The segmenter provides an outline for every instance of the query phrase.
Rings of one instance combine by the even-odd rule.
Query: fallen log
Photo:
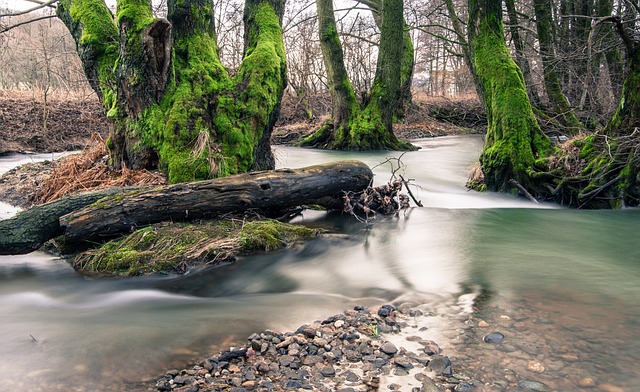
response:
[[[5,220],[0,220],[0,255],[26,254],[38,249],[48,240],[63,234],[63,230],[59,223],[59,217],[89,205],[107,196],[120,195],[129,192],[134,188],[108,188],[105,189],[68,196],[24,211],[13,217]]]
[[[239,212],[254,208],[266,209],[291,207],[306,204],[317,204],[330,208],[343,208],[342,191],[362,191],[370,184],[373,177],[371,169],[364,163],[357,161],[340,161],[298,169],[284,169],[248,173],[217,179],[165,186],[134,188],[112,188],[65,197],[49,203],[34,207],[6,220],[0,220],[0,255],[23,254],[36,250],[47,240],[63,234],[71,241],[93,241],[107,238],[158,222],[171,220],[178,221],[201,219],[229,212]]]
[[[320,204],[332,207],[342,207],[341,196],[345,191],[360,191],[370,185],[373,175],[371,169],[364,163],[357,161],[340,161],[298,169],[284,169],[246,173],[218,179],[156,187],[105,198],[86,207],[61,217],[60,222],[66,238],[71,241],[93,241],[131,231],[154,223],[171,220],[178,221],[200,219],[230,212],[238,212],[253,208],[263,209],[296,206],[304,204]]]

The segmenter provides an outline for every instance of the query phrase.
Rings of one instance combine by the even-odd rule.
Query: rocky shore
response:
[[[420,327],[419,317],[427,317],[413,304],[403,304],[397,308],[386,304],[373,312],[360,306],[311,325],[304,325],[292,332],[282,333],[268,330],[250,335],[245,345],[228,350],[206,359],[190,369],[169,371],[154,384],[157,391],[192,392],[211,391],[291,391],[303,390],[348,392],[385,390],[434,392],[439,391],[473,391],[475,381],[454,372],[451,360],[442,351],[436,342],[421,337],[428,327]]]

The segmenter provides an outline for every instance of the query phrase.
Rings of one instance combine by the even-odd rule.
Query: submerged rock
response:
[[[518,383],[518,387],[524,389],[539,392],[544,392],[548,391],[548,389],[546,385],[540,382],[528,380],[524,380]]]
[[[494,344],[501,343],[504,339],[505,335],[499,332],[493,332],[488,334],[483,337],[483,341],[487,343]]]

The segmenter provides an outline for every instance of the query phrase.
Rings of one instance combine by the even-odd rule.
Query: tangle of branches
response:
[[[422,203],[415,198],[409,187],[410,182],[414,179],[405,179],[402,174],[397,173],[402,169],[404,171],[406,167],[401,160],[403,154],[397,158],[389,158],[373,168],[387,164],[391,164],[391,176],[389,180],[385,185],[374,187],[370,184],[366,189],[360,192],[344,192],[343,198],[344,202],[344,212],[348,213],[363,223],[367,223],[375,218],[377,214],[390,215],[395,214],[399,211],[410,207],[410,202],[412,199],[416,206],[422,207]],[[408,194],[401,193],[404,184]]]

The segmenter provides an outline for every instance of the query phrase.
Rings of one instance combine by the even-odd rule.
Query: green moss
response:
[[[257,251],[269,251],[282,248],[293,242],[315,237],[319,231],[302,226],[288,224],[272,220],[263,220],[246,222],[242,220],[212,220],[198,224],[178,223],[163,223],[135,231],[126,238],[107,242],[98,248],[87,251],[78,256],[73,263],[74,267],[82,273],[131,276],[153,274],[184,273],[190,266],[217,263],[234,259],[235,255],[246,254]]]
[[[92,86],[99,88],[98,95],[102,102],[105,113],[113,110],[115,103],[115,85],[114,70],[118,57],[118,30],[112,15],[103,0],[63,0],[58,3],[56,14],[65,22],[76,41],[78,52],[85,67],[91,73],[96,72],[88,77],[93,81]],[[111,118],[114,113],[109,113]]]
[[[151,24],[154,20],[150,2],[147,0],[119,0],[117,3],[116,18],[116,23],[119,25],[127,23],[132,31],[137,33],[141,31]]]
[[[103,0],[69,0],[60,2],[60,6],[64,8],[57,12],[63,12],[65,7],[68,8],[69,14],[74,20],[83,25],[83,30],[80,39],[80,44],[95,47],[105,47],[117,43],[118,32],[110,11],[107,7]]]
[[[474,37],[475,65],[479,77],[484,87],[486,96],[485,101],[488,117],[488,127],[485,145],[480,160],[485,177],[485,183],[488,189],[493,190],[506,191],[510,189],[509,180],[514,179],[526,187],[529,183],[528,171],[534,166],[536,159],[549,154],[551,150],[549,141],[542,133],[535,118],[527,94],[522,73],[511,57],[502,33],[502,23],[488,18],[479,25],[479,33]]]
[[[279,104],[285,81],[285,60],[284,47],[279,20],[271,6],[264,4],[256,8],[251,17],[254,28],[252,38],[253,46],[249,47],[237,75],[231,79],[217,56],[217,45],[214,38],[208,31],[196,31],[178,36],[174,46],[174,76],[160,102],[144,112],[139,123],[131,122],[126,125],[128,132],[138,131],[143,145],[157,151],[160,158],[160,165],[167,173],[171,183],[197,180],[249,171],[254,166],[254,151],[263,134],[272,125],[270,116]]]
[[[278,249],[286,246],[291,242],[298,240],[311,238],[316,236],[318,232],[314,229],[311,229],[303,226],[287,224],[274,220],[261,220],[247,223],[243,226],[241,231],[242,251],[249,252],[257,250],[266,251]]]

